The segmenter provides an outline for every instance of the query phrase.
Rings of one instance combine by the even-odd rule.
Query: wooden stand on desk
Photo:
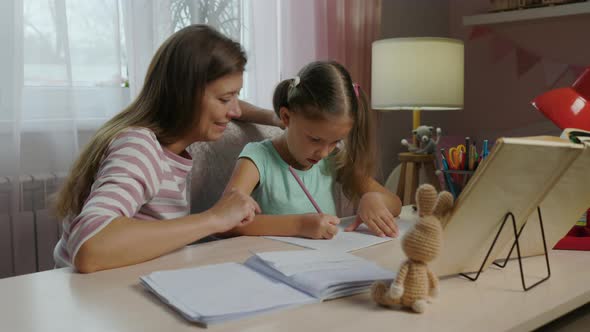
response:
[[[407,152],[405,153],[399,153],[398,158],[401,163],[401,170],[397,190],[397,194],[402,201],[403,205],[414,204],[416,191],[419,184],[420,167],[424,167],[428,181],[427,182],[433,185],[440,192],[440,185],[437,175],[436,177],[435,156],[431,154],[419,154]]]

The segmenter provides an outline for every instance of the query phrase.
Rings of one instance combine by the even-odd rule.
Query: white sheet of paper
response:
[[[344,230],[350,223],[354,222],[355,216],[349,216],[351,217],[341,218],[341,222],[338,226],[339,230],[338,234],[333,238],[329,240],[321,239],[310,239],[295,237],[265,236],[266,238],[296,245],[307,248],[319,250],[345,252],[350,252],[382,243],[392,240],[390,237],[379,237],[372,234],[367,227],[363,224],[358,227],[356,231],[352,232],[345,232]],[[398,240],[413,226],[417,217],[410,206],[405,206],[402,210],[400,217],[396,219],[399,231]]]
[[[194,319],[208,317],[222,316],[269,310],[273,308],[313,302],[317,302],[317,300],[279,281],[268,278],[241,264],[235,263],[224,263],[193,268],[165,271],[156,271],[141,279],[154,289],[172,305]]]

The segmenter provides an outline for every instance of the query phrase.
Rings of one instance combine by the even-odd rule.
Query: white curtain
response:
[[[130,96],[134,96],[139,92],[150,60],[159,45],[172,33],[188,23],[187,21],[175,22],[172,16],[177,15],[184,10],[192,12],[191,23],[208,23],[233,39],[241,42],[247,52],[248,62],[244,79],[245,83],[241,98],[262,107],[270,108],[272,92],[280,77],[280,50],[279,35],[281,20],[281,4],[293,1],[277,0],[163,0],[156,1],[128,0],[123,2],[123,13],[125,28],[126,49],[129,59],[127,63],[130,83]],[[234,17],[210,17],[205,12],[224,7],[232,8]]]
[[[0,58],[0,133],[0,249],[0,277],[53,268],[52,251],[59,233],[57,221],[49,214],[48,197],[56,190],[80,148],[98,126],[129,102],[129,89],[124,88],[126,67],[121,32],[120,4],[115,0],[95,1],[68,1],[10,0],[1,2],[0,19],[3,24],[0,40],[3,46]]]
[[[52,248],[59,234],[58,222],[50,216],[47,197],[57,189],[79,151],[99,126],[127,105],[139,91],[150,60],[157,48],[170,34],[191,23],[208,23],[243,44],[249,57],[242,98],[262,107],[270,108],[272,91],[281,76],[281,66],[289,65],[280,56],[296,57],[296,52],[284,52],[288,43],[279,41],[281,28],[284,5],[292,1],[257,0],[19,0],[2,0],[0,4],[0,42],[3,46],[0,52],[0,170],[0,278],[8,276],[52,268]]]

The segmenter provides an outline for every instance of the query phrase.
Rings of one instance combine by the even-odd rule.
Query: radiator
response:
[[[47,270],[54,268],[53,250],[61,234],[61,225],[51,213],[49,206],[49,197],[55,193],[63,181],[65,174],[41,174],[39,175],[26,175],[16,178],[0,177],[0,278]]]

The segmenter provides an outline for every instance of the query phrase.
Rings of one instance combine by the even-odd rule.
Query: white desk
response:
[[[497,331],[506,330],[525,331],[538,327],[590,301],[590,252],[550,251],[552,278],[528,292],[522,292],[517,262],[512,260],[504,270],[492,268],[482,274],[476,283],[457,277],[446,279],[441,282],[441,293],[437,302],[430,305],[422,315],[384,309],[376,306],[366,294],[261,315],[243,320],[214,325],[208,330],[285,331],[393,331]],[[134,266],[86,275],[72,273],[67,268],[0,280],[0,317],[3,331],[194,331],[202,328],[186,321],[178,314],[146,291],[138,283],[138,277],[155,270],[179,268],[232,261],[243,261],[250,256],[249,250],[262,251],[294,249],[294,246],[262,238],[240,237],[186,248],[155,260]],[[387,267],[398,268],[388,261],[388,253],[400,245],[396,240],[389,243],[357,251],[358,255],[374,260]],[[529,282],[545,275],[543,256],[524,259],[525,272]]]

